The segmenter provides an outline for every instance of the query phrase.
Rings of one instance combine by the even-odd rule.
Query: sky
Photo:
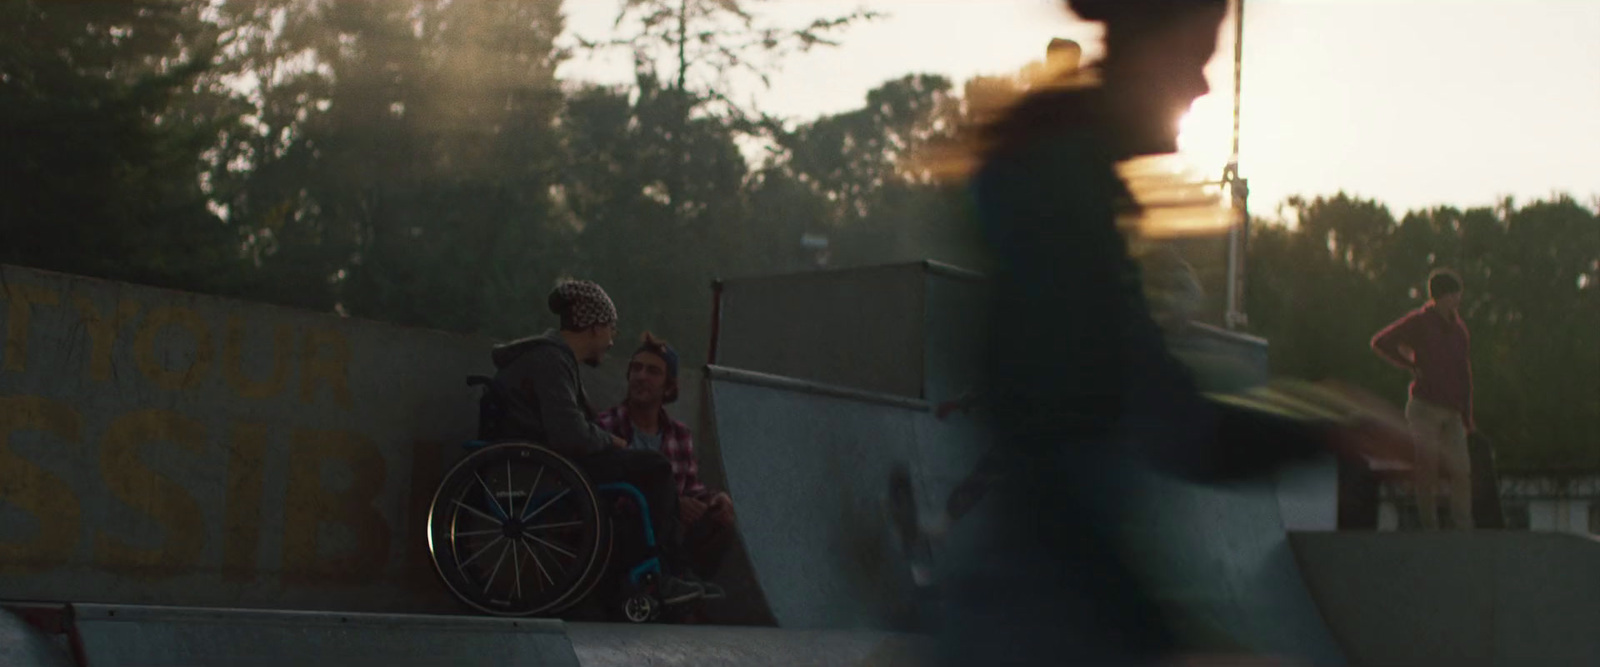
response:
[[[1240,170],[1251,182],[1251,212],[1270,217],[1285,197],[1346,192],[1380,200],[1397,212],[1436,205],[1483,206],[1511,196],[1522,202],[1564,191],[1591,205],[1600,197],[1600,0],[1246,0]],[[959,82],[975,75],[1011,72],[1040,57],[1050,37],[1080,40],[1091,58],[1098,53],[1099,28],[1076,20],[1057,0],[748,0],[746,5],[771,21],[792,25],[865,7],[887,16],[845,32],[841,46],[789,58],[767,88],[752,80],[739,92],[769,112],[800,120],[859,107],[866,92],[882,82],[911,72],[944,74]],[[1221,172],[1231,130],[1232,30],[1225,37],[1208,72],[1215,92],[1199,101],[1185,125],[1184,145],[1193,164]],[[609,33],[617,4],[610,0],[567,0],[568,31],[593,38]],[[579,57],[562,68],[564,77],[616,82],[628,80],[626,61]]]

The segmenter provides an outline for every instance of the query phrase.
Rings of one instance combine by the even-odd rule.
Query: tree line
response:
[[[960,187],[941,183],[906,160],[971,119],[984,91],[1007,85],[1003,78],[956,83],[937,75],[909,74],[878,85],[852,110],[805,121],[775,117],[731,95],[734,76],[768,76],[782,57],[835,43],[871,14],[823,16],[800,26],[767,25],[745,0],[624,0],[614,36],[567,47],[560,0],[433,1],[295,0],[128,0],[100,2],[0,0],[0,194],[0,261],[432,328],[512,338],[547,326],[543,295],[562,276],[585,277],[607,286],[623,315],[624,341],[648,328],[679,344],[689,365],[704,363],[712,278],[930,258],[982,268]],[[1441,207],[1396,217],[1378,202],[1339,195],[1287,203],[1296,225],[1256,224],[1251,239],[1247,304],[1253,331],[1270,338],[1277,372],[1307,377],[1341,377],[1398,398],[1405,381],[1366,353],[1369,334],[1422,299],[1418,289],[1430,266],[1453,265],[1467,277],[1482,426],[1500,440],[1508,467],[1600,467],[1600,448],[1589,431],[1600,422],[1600,226],[1593,206],[1565,197],[1465,211]],[[633,83],[610,87],[556,76],[575,49],[619,49],[636,63]]]

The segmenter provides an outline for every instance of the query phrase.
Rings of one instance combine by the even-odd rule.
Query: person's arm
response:
[[[1404,347],[1414,351],[1416,346],[1414,341],[1417,321],[1417,313],[1411,313],[1395,321],[1374,335],[1370,342],[1371,349],[1383,360],[1401,370],[1416,371],[1415,358],[1408,358],[1400,349]]]
[[[560,350],[548,345],[526,353],[518,363],[530,364],[522,390],[535,397],[550,446],[560,451],[582,454],[594,453],[614,446],[616,438],[589,420],[579,404],[576,367]]]

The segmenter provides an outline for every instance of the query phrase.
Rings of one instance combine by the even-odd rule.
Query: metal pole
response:
[[[1235,173],[1237,173],[1236,165],[1240,150],[1240,126],[1242,75],[1242,47],[1244,32],[1244,10],[1245,0],[1237,0],[1235,11],[1234,65],[1233,98],[1233,119],[1231,153],[1232,160],[1235,164]]]
[[[1248,320],[1244,312],[1245,256],[1249,232],[1248,181],[1240,176],[1239,164],[1242,91],[1242,72],[1245,0],[1235,0],[1234,66],[1231,155],[1223,176],[1240,214],[1240,223],[1229,229],[1226,327],[1230,330],[1244,326]]]

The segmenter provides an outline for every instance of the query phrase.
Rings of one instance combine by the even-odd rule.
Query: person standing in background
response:
[[[1464,286],[1458,274],[1445,268],[1431,272],[1428,281],[1429,302],[1385,327],[1371,339],[1371,347],[1381,359],[1413,374],[1405,414],[1417,441],[1414,482],[1421,524],[1426,530],[1438,530],[1437,497],[1441,465],[1450,482],[1451,514],[1456,529],[1471,529],[1474,525],[1472,506],[1472,469],[1468,437],[1473,428],[1472,381],[1469,332],[1459,312]]]

